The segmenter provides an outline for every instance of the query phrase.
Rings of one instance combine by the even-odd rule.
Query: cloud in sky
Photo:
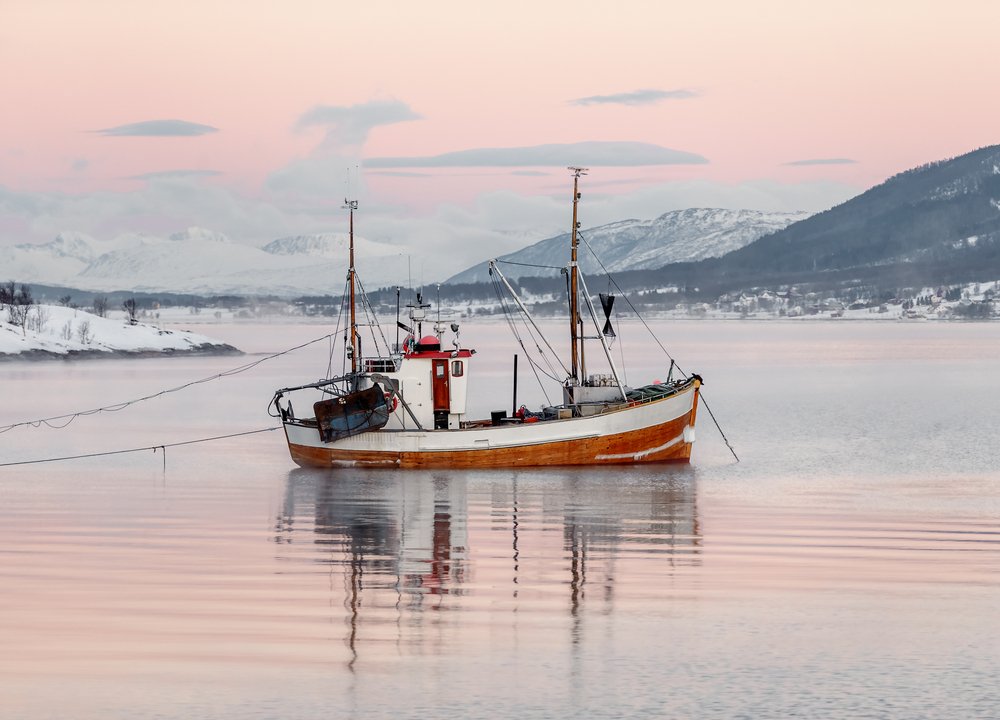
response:
[[[198,136],[218,132],[218,128],[207,125],[173,119],[153,120],[127,124],[95,131],[97,133],[105,136],[126,137],[185,137]]]
[[[376,127],[421,119],[406,103],[396,100],[377,100],[349,106],[318,105],[303,113],[296,122],[295,129],[300,132],[316,126],[327,129],[322,142],[308,155],[270,173],[265,180],[265,188],[269,191],[283,196],[290,201],[313,203],[322,198],[342,196],[345,191],[353,195],[363,189],[362,179],[348,169],[361,165],[362,149],[371,131]]]
[[[265,189],[269,192],[283,197],[286,202],[309,205],[330,198],[343,197],[347,194],[355,195],[363,188],[363,178],[354,170],[360,163],[359,157],[346,152],[323,151],[318,152],[293,162],[268,174],[264,182]]]
[[[370,175],[375,175],[393,177],[422,178],[430,177],[430,173],[426,173],[407,171],[379,170],[373,170],[366,173]]]
[[[0,236],[0,245],[22,242],[50,241],[60,232],[67,230],[84,232],[100,240],[108,240],[125,233],[150,233],[164,236],[190,226],[199,226],[225,233],[234,239],[252,244],[288,234],[288,229],[298,224],[302,232],[312,232],[324,226],[319,218],[302,218],[260,199],[244,197],[228,189],[205,182],[204,178],[196,176],[153,177],[137,190],[127,192],[103,191],[75,194],[13,191],[0,186],[0,217],[23,220],[24,232]]]
[[[339,106],[321,105],[315,106],[300,116],[295,125],[296,130],[303,130],[316,126],[327,127],[327,140],[337,145],[356,146],[363,145],[372,129],[379,126],[422,119],[407,104],[397,100],[376,100],[349,106]]]
[[[218,176],[222,174],[220,171],[205,169],[179,169],[172,170],[149,172],[133,176],[129,179],[144,180],[173,179]]]
[[[615,104],[630,106],[638,106],[655,104],[668,99],[689,99],[699,96],[697,92],[685,89],[668,90],[646,89],[634,90],[636,91],[615,94],[591,96],[570,100],[568,104],[582,106]]]
[[[423,157],[380,157],[365,159],[365,168],[438,167],[519,167],[541,166],[562,167],[575,165],[591,167],[602,166],[612,167],[684,164],[705,164],[709,161],[701,155],[642,142],[582,142],[567,144],[550,144],[527,147],[470,149]]]
[[[808,159],[793,161],[784,164],[788,166],[811,166],[834,165],[857,164],[856,160],[845,158],[817,158],[813,159]]]

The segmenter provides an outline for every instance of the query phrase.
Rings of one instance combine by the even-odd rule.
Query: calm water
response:
[[[662,326],[662,336],[685,368],[705,375],[706,397],[743,460],[736,465],[705,412],[692,466],[501,472],[304,471],[293,467],[279,432],[176,448],[144,453],[0,469],[0,718],[629,717],[983,718],[1000,716],[1000,456],[1000,325],[682,323]],[[266,427],[265,407],[275,387],[317,380],[325,372],[327,347],[322,343],[239,375],[114,413],[78,419],[65,429],[19,429],[0,435],[0,462],[146,446]],[[177,359],[0,365],[0,425],[137,397],[233,367],[239,358]],[[482,414],[511,404],[506,329],[497,325],[463,332],[466,343],[480,348],[480,387],[499,387],[502,397],[475,407]],[[198,328],[255,352],[277,351],[324,333],[320,326]],[[645,355],[629,374],[635,383],[665,373],[661,360]],[[522,362],[520,401],[541,403]],[[624,343],[639,342],[639,330],[626,328]]]

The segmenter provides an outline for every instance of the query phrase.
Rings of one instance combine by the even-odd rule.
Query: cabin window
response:
[[[445,371],[446,367],[443,363],[435,365],[435,374],[437,378],[443,378],[445,375]]]
[[[461,377],[464,373],[464,365],[463,361],[457,360],[452,361],[451,374],[455,377]]]

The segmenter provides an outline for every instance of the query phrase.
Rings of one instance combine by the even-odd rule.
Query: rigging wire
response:
[[[621,364],[622,368],[622,375],[624,384],[628,385],[627,372],[627,367],[624,354],[624,347],[625,343],[621,337],[622,329],[621,323],[619,323],[618,330],[618,337],[617,337]]]
[[[551,404],[543,382],[539,376],[539,372],[553,380],[559,382],[547,358],[536,341],[535,344],[540,356],[545,358],[551,373],[546,373],[535,361],[527,349],[523,340],[513,320],[513,314],[508,305],[504,292],[501,288],[499,280],[491,274],[492,283],[509,328],[522,349],[542,392],[547,404]]]
[[[341,302],[337,318],[336,331],[339,335],[342,320],[349,325],[347,318],[347,310],[349,290],[349,282],[350,278],[348,274],[344,283],[344,288],[341,295]],[[333,369],[334,354],[336,347],[336,340],[331,338],[329,359],[327,371],[327,377],[332,377],[333,373]],[[350,330],[345,328],[345,348],[342,357],[342,363],[341,374],[346,373],[346,348],[348,344],[346,335]]]
[[[555,270],[561,272],[566,268],[561,267],[538,264],[526,263],[507,260],[498,259],[494,262],[505,264],[527,267]]]
[[[178,442],[161,444],[143,447],[59,457],[0,463],[0,467],[6,467],[46,463],[131,453],[147,451],[151,450],[155,453],[158,449],[165,453],[166,448],[183,446],[220,440],[274,431],[282,428],[280,426],[223,435]]]
[[[539,374],[539,369],[534,361],[528,352],[524,342],[520,335],[516,326],[513,320],[513,316],[499,283],[496,278],[492,278],[493,285],[505,319],[512,334],[524,352],[539,385],[542,389],[543,394],[546,398],[546,402],[550,402],[549,401]]]
[[[333,373],[333,360],[336,342],[335,338],[340,332],[341,322],[344,318],[345,306],[345,298],[347,294],[347,284],[348,280],[345,280],[344,290],[341,297],[342,302],[338,313],[334,333],[331,334],[330,338],[328,362],[326,377],[331,377]]]
[[[623,299],[649,333],[652,338],[664,353],[675,365],[682,374],[687,375],[665,347],[646,322],[642,316],[634,306],[608,270],[592,247],[582,234],[578,232],[578,237],[582,240],[588,249],[614,286],[618,291]]]
[[[373,344],[377,349],[379,339],[376,335],[376,328],[383,344],[391,355],[391,348],[385,336],[384,330],[378,321],[377,316],[360,278],[356,272],[355,279],[359,288],[359,293],[362,303],[362,309],[369,327]],[[326,377],[333,377],[333,371],[334,355],[336,351],[336,338],[341,331],[341,324],[347,319],[349,299],[349,276],[345,281],[336,323],[335,330],[330,336],[329,356]],[[342,359],[341,375],[345,375],[347,366],[346,348],[350,345],[349,338],[350,329],[345,327],[345,352]]]
[[[519,309],[516,314],[511,308],[506,299],[506,294],[497,279],[493,277],[493,286],[505,318],[512,333],[522,348],[537,377],[538,372],[558,383],[562,382],[548,355],[542,349],[533,329],[523,318]],[[529,353],[513,319],[516,315],[524,324],[525,328],[539,355],[543,359],[548,368],[547,372],[536,363]],[[538,379],[540,384],[542,380]]]
[[[376,328],[383,344],[387,351],[387,354],[391,354],[392,350],[385,335],[382,325],[378,321],[378,317],[369,299],[361,279],[356,275],[356,280],[358,284],[362,301],[364,313],[369,324],[373,345],[378,351],[378,337],[376,337]]]
[[[667,350],[626,295],[612,275],[607,269],[596,252],[583,235],[578,232],[578,236],[584,243],[590,252],[624,300],[649,333],[652,338],[682,375],[688,376]],[[740,460],[708,404],[703,390],[698,390],[701,400],[708,412],[725,443],[738,463]]]
[[[514,290],[497,267],[496,272],[499,282],[494,276],[494,289],[498,297],[499,302],[505,313],[505,318],[510,326],[510,319],[515,314],[503,298],[509,297],[513,300],[517,310],[516,315],[524,325],[536,347],[540,357],[544,359],[549,369],[547,376],[557,382],[561,382],[558,376],[559,372],[554,366],[552,360],[541,347],[539,343],[544,343],[555,362],[560,365],[563,379],[569,375],[569,371],[546,339],[529,314],[526,308],[515,295]],[[520,341],[516,330],[512,327],[512,331]],[[522,348],[526,349],[521,342]]]
[[[132,405],[186,389],[193,386],[242,373],[251,369],[265,362],[279,357],[332,337],[334,334],[328,334],[299,345],[258,359],[232,369],[138,398],[92,409],[0,426],[0,435],[16,428],[25,426],[38,427],[44,425],[53,429],[62,429],[79,417],[97,414],[104,412],[117,412]]]

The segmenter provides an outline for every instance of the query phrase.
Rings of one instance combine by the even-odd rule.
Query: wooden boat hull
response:
[[[694,380],[674,395],[592,416],[532,423],[451,430],[378,430],[326,443],[321,441],[316,428],[296,421],[285,421],[285,427],[291,458],[302,467],[361,466],[411,468],[505,468],[556,465],[613,465],[658,462],[688,462],[691,456],[700,382]]]

